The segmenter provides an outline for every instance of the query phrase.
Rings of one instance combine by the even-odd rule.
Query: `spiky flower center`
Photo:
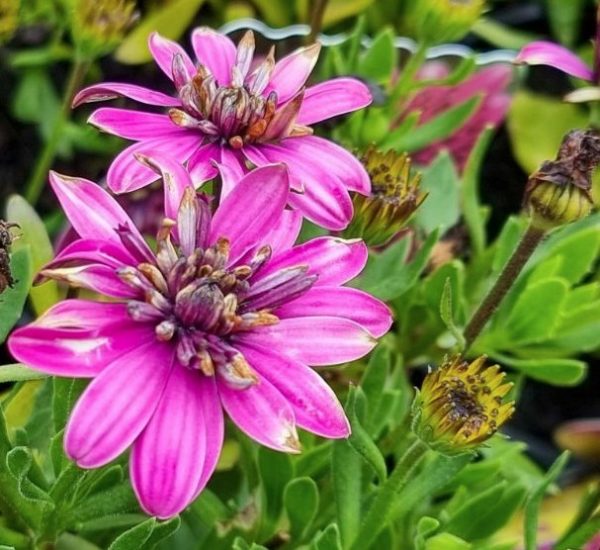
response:
[[[243,388],[256,382],[258,377],[229,340],[233,334],[275,324],[280,321],[272,310],[306,292],[316,280],[316,276],[307,274],[308,266],[302,265],[277,271],[256,281],[252,279],[270,260],[271,248],[263,245],[245,264],[229,265],[230,242],[224,238],[209,246],[198,246],[205,241],[206,204],[190,191],[182,202],[179,219],[189,221],[191,211],[195,212],[192,223],[195,233],[193,238],[189,238],[190,226],[186,228],[172,220],[165,219],[157,237],[157,249],[155,261],[142,262],[137,267],[123,267],[118,272],[119,278],[139,292],[139,298],[129,301],[127,305],[129,314],[135,321],[154,323],[156,339],[175,342],[177,359],[182,365],[199,370],[209,377],[217,372],[234,387]],[[171,241],[172,234],[177,235],[179,247]]]
[[[239,43],[230,83],[219,83],[207,67],[201,64],[197,67],[197,72],[190,80],[181,55],[174,55],[172,71],[173,77],[182,105],[181,109],[170,109],[169,116],[176,125],[199,130],[211,141],[220,141],[235,149],[240,149],[246,144],[261,142],[277,142],[286,137],[311,134],[313,129],[295,123],[305,93],[303,89],[286,103],[278,107],[278,97],[275,91],[265,92],[275,65],[273,48],[265,59],[252,73],[248,74],[254,51],[254,36],[250,30]]]

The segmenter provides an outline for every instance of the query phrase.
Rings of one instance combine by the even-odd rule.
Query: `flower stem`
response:
[[[352,546],[352,550],[365,550],[371,545],[388,521],[392,502],[396,494],[403,488],[426,453],[428,447],[422,440],[416,439],[399,460],[390,476],[379,489],[361,525],[357,537]]]
[[[425,60],[428,48],[425,43],[420,43],[414,53],[410,57],[403,68],[399,78],[394,87],[391,93],[393,100],[397,101],[404,97],[411,89],[413,85],[415,76]]]
[[[310,45],[316,41],[321,31],[323,22],[324,14],[329,0],[313,0],[310,18],[310,33],[307,38],[307,44]]]
[[[505,266],[497,280],[467,325],[464,332],[465,342],[464,353],[468,350],[483,329],[502,301],[514,283],[527,262],[547,232],[530,224],[517,247]]]
[[[75,59],[72,66],[64,92],[63,99],[59,112],[58,112],[50,135],[44,146],[42,152],[37,161],[32,174],[26,186],[25,196],[29,203],[33,205],[36,203],[43,189],[47,174],[54,160],[58,146],[65,123],[68,119],[72,99],[76,91],[80,86],[88,69],[89,63],[81,59]]]

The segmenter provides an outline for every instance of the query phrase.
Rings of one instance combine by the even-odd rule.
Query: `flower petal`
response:
[[[317,61],[321,46],[318,42],[309,46],[300,48],[278,61],[275,65],[269,84],[263,94],[266,95],[273,90],[277,92],[278,100],[278,104],[282,104],[294,96],[305,83],[312,71]]]
[[[82,104],[109,100],[121,97],[126,97],[145,104],[158,106],[171,107],[181,106],[179,98],[166,95],[160,92],[136,85],[123,83],[109,82],[103,82],[103,83],[90,86],[77,93],[73,100],[72,105],[73,108],[77,107]]]
[[[189,131],[168,139],[160,138],[142,141],[134,144],[123,150],[113,161],[109,168],[107,175],[107,184],[114,193],[123,193],[133,191],[143,187],[158,179],[156,172],[140,163],[135,157],[136,153],[144,151],[154,151],[160,154],[171,158],[183,164],[201,144],[201,135],[195,132]]]
[[[343,408],[334,392],[322,378],[312,369],[301,363],[269,349],[242,345],[237,346],[252,367],[258,372],[261,378],[265,378],[276,387],[292,406],[298,426],[320,436],[331,438],[344,438],[350,434],[350,427]]]
[[[145,342],[154,340],[154,332],[152,327],[141,323],[134,323],[128,315],[125,304],[103,303],[73,299],[69,299],[55,305],[32,323],[13,332],[8,341],[9,350],[15,359],[35,369],[57,376],[93,377],[99,374],[110,363],[125,353]]]
[[[173,80],[173,73],[172,69],[173,63],[173,58],[179,53],[182,57],[182,61],[191,79],[196,73],[196,69],[193,62],[185,51],[180,45],[173,41],[163,37],[158,32],[154,32],[149,35],[148,44],[149,49],[156,62],[169,79]]]
[[[221,151],[221,160],[218,168],[220,173],[222,183],[220,200],[222,201],[233,189],[244,176],[244,170],[242,166],[242,162],[235,153],[228,148],[222,146]]]
[[[266,165],[249,173],[238,183],[233,191],[222,201],[213,217],[209,242],[214,243],[219,237],[227,237],[231,243],[230,262],[234,262],[238,258],[253,245],[259,243],[278,221],[285,206],[287,197],[289,193],[289,180],[287,171],[283,165]]]
[[[356,79],[343,77],[329,80],[310,87],[306,89],[301,107],[297,119],[297,124],[309,125],[366,107],[372,102],[372,96],[367,86],[362,82]]]
[[[220,85],[224,86],[230,84],[233,65],[235,61],[236,53],[236,48],[232,41],[225,35],[217,32],[208,27],[199,27],[193,31],[191,39],[193,49],[197,58],[200,63],[209,69]]]
[[[311,289],[305,294],[294,300],[278,308],[275,313],[278,317],[283,318],[314,316],[332,316],[345,318],[353,321],[367,330],[375,337],[379,338],[388,331],[392,323],[392,318],[390,310],[384,303],[364,292],[356,289],[345,287],[338,287],[318,286]]]
[[[242,344],[252,344],[276,350],[305,364],[313,366],[322,366],[339,364],[355,360],[365,356],[378,342],[365,330],[355,322],[339,317],[313,316],[309,317],[280,319],[276,325],[257,328],[247,333],[240,333],[235,339]]]
[[[526,45],[519,53],[513,62],[520,64],[539,65],[545,65],[553,67],[570,75],[586,80],[592,80],[593,76],[593,70],[576,55],[569,50],[557,44],[545,41],[535,41]]]
[[[133,487],[145,511],[149,514],[164,519],[174,516],[183,510],[192,500],[202,479],[206,457],[208,432],[214,427],[212,418],[206,416],[206,408],[202,402],[211,398],[220,409],[218,395],[209,389],[215,382],[200,373],[177,364],[174,368],[160,401],[150,421],[134,444],[130,460],[130,471]]]
[[[51,170],[49,177],[50,183],[74,229],[82,238],[108,241],[123,249],[122,242],[116,229],[127,228],[138,249],[144,252],[149,258],[153,255],[139,232],[129,217],[120,205],[104,190],[98,185],[88,180],[61,175]]]
[[[264,243],[270,245],[273,256],[292,247],[296,241],[300,233],[303,218],[299,211],[286,209],[282,213],[281,217],[276,226],[275,225],[264,239]]]
[[[126,139],[137,140],[153,139],[161,136],[165,139],[171,136],[175,138],[177,134],[188,134],[189,132],[174,124],[167,115],[107,107],[98,109],[88,118],[88,122],[104,132],[119,136]]]
[[[199,188],[203,183],[213,178],[217,175],[218,171],[213,161],[219,161],[221,157],[221,150],[224,149],[215,143],[209,142],[199,147],[190,157],[188,163],[188,170],[195,188]]]
[[[259,443],[275,450],[292,453],[298,453],[300,449],[295,423],[294,413],[286,398],[267,380],[263,378],[256,384],[244,389],[232,389],[222,379],[218,378],[218,387],[222,405],[234,423],[251,438]]]
[[[335,237],[319,237],[287,250],[276,256],[258,272],[256,279],[259,280],[276,271],[284,268],[301,265],[309,265],[308,274],[317,274],[319,276],[314,286],[330,286],[341,285],[358,275],[366,264],[368,256],[368,250],[363,241],[357,239],[347,240]]]
[[[137,347],[116,359],[93,380],[76,404],[66,428],[64,445],[67,455],[82,468],[93,468],[101,466],[111,461],[129,447],[147,425],[155,410],[168,381],[173,363],[174,347],[154,340],[146,343],[139,343]]]
[[[126,250],[121,246],[117,246],[114,242],[95,239],[78,239],[68,244],[61,250],[53,260],[44,266],[44,269],[53,269],[54,267],[68,264],[72,265],[76,263],[80,264],[93,263],[99,263],[115,269],[124,265],[129,265],[136,266],[141,260],[135,258]]]

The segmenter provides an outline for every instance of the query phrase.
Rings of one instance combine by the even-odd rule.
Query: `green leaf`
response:
[[[53,418],[55,431],[58,432],[64,428],[71,411],[79,397],[89,382],[87,379],[76,379],[55,377],[53,380],[54,391],[53,392]]]
[[[568,2],[561,0],[546,0],[548,17],[553,34],[558,37],[559,41],[568,47],[573,47],[577,38],[585,5],[585,0],[572,0]]]
[[[554,550],[570,550],[574,548],[584,548],[584,544],[589,541],[600,532],[600,516],[595,516],[587,522],[579,527],[565,539],[554,547]]]
[[[351,446],[348,441],[342,439],[334,440],[331,456],[331,474],[333,482],[333,491],[335,496],[336,518],[344,548],[349,548],[357,534],[360,522],[360,517],[362,490],[362,460],[360,456]]]
[[[360,386],[366,398],[368,409],[368,413],[364,423],[366,431],[373,437],[373,428],[380,418],[378,415],[387,377],[391,367],[391,350],[384,345],[378,345],[370,356],[368,364],[364,371]]]
[[[51,127],[60,107],[60,102],[48,72],[43,68],[32,68],[24,72],[13,95],[12,112],[15,117],[23,122],[43,125],[42,127],[47,129]]]
[[[597,483],[592,485],[588,488],[581,501],[576,515],[567,529],[562,535],[554,550],[567,550],[572,547],[580,547],[587,539],[580,540],[581,530],[586,528],[589,524],[594,522],[593,514],[600,504],[600,484]],[[600,531],[600,517],[596,517],[597,529]],[[597,533],[589,531],[592,535]]]
[[[29,247],[25,247],[11,254],[10,263],[11,272],[15,281],[14,288],[7,288],[0,295],[0,344],[5,341],[10,331],[20,318],[29,292],[31,277],[31,259]]]
[[[537,546],[537,539],[539,508],[543,498],[551,484],[553,484],[567,464],[569,457],[569,452],[565,451],[558,457],[549,470],[541,483],[532,491],[528,497],[525,505],[524,520],[525,550],[536,550]]]
[[[176,0],[165,4],[148,14],[126,37],[114,54],[119,62],[127,64],[138,64],[150,61],[152,57],[147,46],[148,35],[155,31],[167,38],[177,40],[184,32],[204,2],[204,0]]]
[[[543,161],[555,158],[557,152],[563,137],[566,133],[574,128],[586,127],[588,123],[588,116],[586,112],[576,105],[565,103],[560,100],[529,92],[519,91],[513,97],[508,115],[507,124],[515,157],[525,172],[529,174],[536,170]],[[550,119],[553,124],[547,124]]]
[[[441,523],[436,519],[428,516],[424,516],[419,519],[417,526],[416,533],[414,541],[415,550],[424,550],[425,546],[425,542],[429,535],[431,535],[437,530]]]
[[[147,548],[146,542],[148,541],[157,523],[156,518],[150,518],[145,521],[124,532],[113,541],[108,550],[138,550],[141,548]]]
[[[465,340],[461,330],[457,326],[454,320],[452,290],[452,286],[450,278],[447,278],[445,282],[441,300],[440,303],[440,316],[446,326],[456,340],[459,350],[463,350],[465,346]]]
[[[290,533],[292,540],[296,544],[302,540],[310,528],[317,514],[319,503],[319,491],[317,485],[311,478],[305,477],[300,477],[292,480],[286,485],[283,500],[290,526]]]
[[[452,159],[447,151],[442,151],[423,173],[423,178],[421,184],[421,190],[427,194],[427,198],[418,209],[415,215],[415,219],[418,225],[428,233],[439,227],[442,234],[458,222],[460,215],[459,179]]]
[[[22,364],[9,364],[0,366],[0,383],[26,381],[46,378],[50,375],[32,369]]]
[[[326,5],[326,7],[323,18],[323,26],[328,27],[346,18],[360,14],[366,10],[375,0],[330,0]]]
[[[262,508],[262,516],[263,524],[261,527],[260,540],[266,540],[273,534],[282,513],[283,492],[288,482],[292,479],[293,471],[290,458],[287,454],[273,451],[261,446],[258,451],[258,468],[260,473],[263,503]]]
[[[427,540],[425,544],[425,550],[472,550],[472,545],[469,543],[449,533],[442,533]]]
[[[441,114],[430,120],[416,127],[408,134],[397,135],[393,130],[380,146],[383,148],[390,148],[404,152],[411,152],[422,149],[434,142],[448,137],[464,124],[472,115],[480,104],[481,97],[476,96],[450,108]]]
[[[427,265],[433,247],[438,240],[439,230],[434,230],[427,238],[410,263],[404,263],[410,243],[408,236],[394,244],[380,254],[372,255],[362,275],[356,282],[359,287],[385,301],[392,300],[399,297],[415,283]]]
[[[358,65],[358,74],[365,77],[380,83],[388,83],[396,67],[398,54],[394,44],[395,34],[393,28],[385,28],[376,35],[373,42],[360,59]]]
[[[310,550],[342,550],[342,546],[338,526],[334,523],[332,523],[323,531],[318,534],[313,540],[310,546]]]
[[[548,358],[524,359],[519,359],[490,351],[489,353],[494,359],[519,371],[533,379],[559,386],[573,386],[579,384],[585,377],[587,370],[587,364],[582,361],[574,359]]]
[[[79,524],[90,520],[112,515],[139,511],[139,505],[137,499],[129,482],[125,482],[98,493],[94,493],[87,498],[79,502],[77,507],[73,509],[70,519],[70,526],[74,527]]]
[[[19,224],[21,230],[19,238],[14,241],[13,248],[14,252],[29,246],[31,254],[31,266],[32,270],[30,284],[39,270],[53,259],[54,254],[52,245],[44,224],[32,206],[21,195],[11,195],[7,201],[6,210],[6,219]],[[42,285],[31,287],[30,292],[31,303],[36,314],[41,314],[61,299],[62,294],[59,290],[58,284],[54,281],[48,281]]]

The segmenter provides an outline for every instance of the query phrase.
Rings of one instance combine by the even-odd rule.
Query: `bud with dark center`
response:
[[[565,136],[558,153],[556,160],[544,162],[538,171],[530,176],[525,193],[524,202],[529,212],[534,226],[543,230],[547,230],[582,219],[590,213],[595,203],[591,194],[592,184],[591,177],[594,169],[600,162],[600,134],[594,130],[573,130]]]
[[[354,216],[349,226],[344,232],[344,236],[361,238],[368,244],[372,246],[383,245],[396,235],[406,224],[416,210],[426,198],[426,194],[421,192],[419,187],[421,179],[420,174],[411,175],[411,159],[405,154],[400,154],[391,150],[384,153],[373,148],[369,148],[361,160],[367,171],[372,183],[372,193],[368,196],[355,194],[353,198],[354,210]]]
[[[482,356],[470,363],[459,355],[445,360],[442,366],[427,375],[413,405],[413,428],[416,434],[432,448],[446,454],[458,454],[472,449],[491,437],[510,417],[514,411],[514,402],[503,402],[504,397],[510,390],[513,384],[504,382],[505,373],[501,372],[499,366],[485,367],[486,356]]]

